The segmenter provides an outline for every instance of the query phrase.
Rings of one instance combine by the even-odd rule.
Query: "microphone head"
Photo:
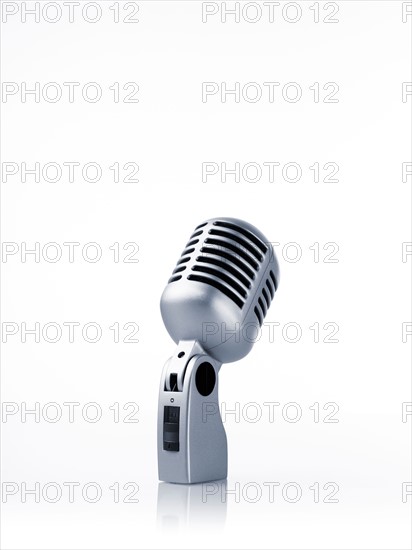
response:
[[[176,343],[183,340],[197,340],[206,352],[222,363],[235,361],[245,356],[252,347],[278,286],[279,278],[279,266],[272,246],[260,231],[250,224],[241,220],[232,218],[213,218],[197,226],[188,241],[162,295],[160,304],[163,320],[170,335]]]

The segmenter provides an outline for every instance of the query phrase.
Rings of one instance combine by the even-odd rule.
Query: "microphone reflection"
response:
[[[226,519],[227,498],[225,498],[226,492],[226,480],[195,484],[177,484],[162,482],[158,483],[157,514],[157,529],[164,534],[174,533],[180,529],[186,529],[194,526],[211,525],[218,529],[223,529]]]

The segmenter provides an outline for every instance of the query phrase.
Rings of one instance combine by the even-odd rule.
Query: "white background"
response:
[[[223,23],[220,10],[202,23],[202,1],[138,2],[137,24],[122,22],[135,3],[119,3],[120,22],[113,22],[115,1],[100,2],[101,20],[89,24],[78,7],[71,24],[65,7],[59,22],[22,20],[23,2],[10,3],[19,10],[2,23],[2,81],[17,84],[17,94],[2,97],[2,162],[17,164],[19,172],[2,180],[2,240],[17,252],[2,257],[3,289],[2,436],[2,549],[252,548],[323,549],[403,549],[411,547],[411,495],[402,501],[402,484],[411,483],[410,415],[402,419],[402,403],[411,403],[410,336],[402,339],[402,323],[410,323],[410,255],[402,260],[402,243],[410,241],[410,176],[402,180],[402,163],[410,162],[410,95],[402,100],[402,82],[410,82],[411,15],[402,22],[402,1],[340,1],[334,23],[322,22],[335,5],[319,2],[320,22],[314,23],[314,2],[296,2],[300,18],[281,1],[272,23],[263,3],[261,20],[252,23],[229,14]],[[267,329],[244,361],[223,366],[220,376],[220,399],[224,408],[238,411],[223,416],[229,444],[229,478],[206,503],[202,486],[182,487],[158,483],[156,456],[157,391],[162,367],[175,348],[159,316],[159,298],[182,249],[195,226],[213,216],[239,217],[257,226],[276,245],[282,280],[266,321],[277,324],[272,339]],[[37,163],[96,162],[103,168],[100,182],[87,182],[79,172],[71,183],[65,173],[57,183],[21,179],[21,163],[31,168]],[[201,181],[204,163],[281,163],[272,183],[264,171],[259,182],[221,181],[220,174]],[[264,94],[255,104],[229,94],[223,103],[220,93],[202,99],[202,82],[259,84]],[[28,88],[57,81],[64,92],[57,103],[20,94],[25,81]],[[53,343],[29,335],[23,343],[23,322],[28,328],[53,322],[64,329],[60,341]],[[112,164],[138,163],[138,182],[113,182]],[[102,338],[93,344],[82,338],[81,327],[89,321],[100,324]],[[82,99],[81,87],[96,81],[104,93],[96,104]],[[92,241],[101,246],[102,260],[92,263],[82,257],[81,248]],[[102,418],[94,424],[82,416],[81,408],[92,401],[101,406]],[[80,490],[90,481],[99,485],[103,495],[97,503],[88,502]],[[281,97],[284,84],[299,83],[302,99],[293,103]],[[57,242],[64,255],[54,264],[43,257],[44,244]],[[299,182],[283,179],[282,167],[292,161],[303,169]],[[47,482],[64,489],[59,502],[49,503],[41,492]],[[123,84],[137,82],[139,103],[124,103]],[[137,263],[124,263],[124,243],[138,243]],[[330,81],[339,85],[335,103],[325,103],[323,86]],[[62,419],[51,423],[44,406],[52,401],[61,407]],[[338,164],[337,182],[322,182],[327,162]],[[137,343],[124,343],[127,322],[138,324]],[[138,502],[124,503],[126,482],[136,483]],[[138,404],[137,422],[124,423],[127,402]],[[338,325],[335,343],[324,343],[326,322]],[[336,262],[325,262],[325,243],[337,243]],[[327,482],[337,484],[336,503],[324,502]],[[32,489],[40,483],[40,503],[30,494],[23,503],[24,482]],[[337,403],[336,422],[325,422],[326,403]],[[20,255],[25,243],[31,249],[40,242],[40,257]],[[72,103],[62,82],[80,82]],[[71,344],[64,321],[81,323]],[[66,402],[79,402],[73,422],[69,422]],[[280,82],[270,103],[264,82]],[[40,417],[20,415],[25,405],[31,410],[39,403]],[[69,261],[66,242],[78,242],[73,263]],[[287,482],[301,489],[301,498],[295,503],[293,487],[281,496]],[[66,482],[81,484],[70,503]],[[319,162],[322,181],[314,182],[312,166]],[[120,101],[116,103],[110,85],[120,82]],[[302,417],[293,423],[294,409],[283,406],[293,401]],[[120,403],[120,422],[114,422],[112,404]],[[314,102],[313,83],[320,83],[320,102]],[[114,262],[113,243],[120,243],[120,262]],[[320,323],[320,342],[314,342],[313,323]],[[120,325],[120,343],[114,343],[113,323]],[[266,402],[278,402],[273,422]],[[120,502],[114,502],[114,483],[120,483]],[[320,403],[320,421],[314,419],[313,403]],[[320,486],[320,502],[314,502],[314,483]],[[319,243],[321,257],[315,262],[313,243]],[[271,500],[267,483],[279,483]],[[293,344],[294,326],[301,330],[301,338]],[[17,326],[19,331],[7,337],[4,331]],[[289,331],[281,335],[286,323],[295,323]],[[4,495],[10,487],[17,487],[15,495]],[[291,262],[297,248],[302,258]]]

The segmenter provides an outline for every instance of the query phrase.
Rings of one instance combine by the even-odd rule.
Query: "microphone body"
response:
[[[180,257],[161,298],[161,313],[168,332],[177,345],[176,353],[165,363],[160,383],[158,417],[158,463],[160,480],[179,483],[193,483],[224,479],[227,475],[227,439],[219,411],[218,392],[218,373],[222,364],[239,360],[251,350],[278,286],[279,266],[272,247],[262,233],[253,226],[241,220],[230,218],[213,218],[196,227]]]

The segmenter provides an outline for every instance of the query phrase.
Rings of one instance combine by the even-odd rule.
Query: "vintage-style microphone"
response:
[[[218,406],[218,372],[222,364],[235,361],[245,356],[252,347],[278,286],[279,278],[279,267],[273,248],[261,232],[246,222],[231,218],[214,218],[196,227],[180,257],[161,298],[161,311],[164,323],[170,335],[177,344],[176,352],[166,363],[161,377],[158,414],[158,458],[159,480],[178,483],[195,483],[223,479],[227,477],[227,441]]]

